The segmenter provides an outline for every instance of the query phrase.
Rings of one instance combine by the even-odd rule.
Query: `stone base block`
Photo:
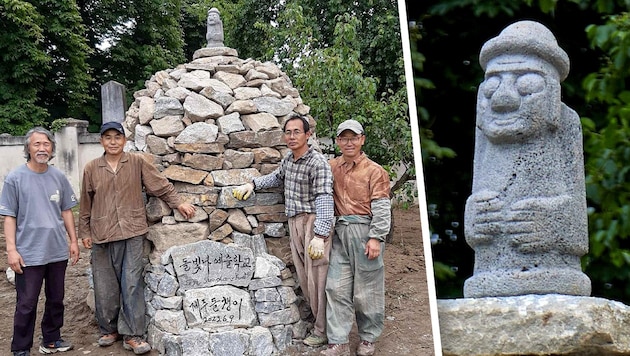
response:
[[[630,355],[630,334],[627,329],[630,324],[630,307],[622,303],[600,298],[549,294],[506,297],[448,299],[437,301],[443,356],[557,355],[587,356],[585,355]]]
[[[494,297],[504,297],[517,295],[536,294],[558,294],[578,296],[589,296],[591,293],[591,282],[588,276],[582,272],[579,268],[537,268],[532,270],[524,271],[520,269],[502,271],[500,270],[483,273],[476,273],[464,282],[464,296],[467,298]]]
[[[236,49],[231,48],[227,47],[213,47],[211,48],[205,47],[195,51],[193,55],[193,60],[200,58],[206,57],[223,56],[238,57],[238,53]]]

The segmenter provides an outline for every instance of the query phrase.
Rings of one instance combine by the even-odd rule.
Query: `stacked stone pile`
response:
[[[281,189],[259,192],[243,203],[232,198],[231,191],[234,186],[249,182],[254,177],[272,172],[288,150],[282,138],[282,125],[286,118],[295,115],[308,115],[309,107],[303,104],[298,92],[292,85],[290,79],[275,64],[237,58],[237,51],[228,47],[202,48],[196,52],[191,63],[181,65],[174,69],[157,72],[146,84],[146,88],[134,93],[136,99],[127,112],[124,124],[129,140],[129,150],[142,152],[174,183],[181,194],[198,208],[195,217],[186,221],[193,224],[176,224],[185,220],[176,211],[172,213],[164,203],[152,198],[148,205],[149,219],[158,224],[151,230],[161,230],[167,233],[152,233],[150,237],[155,243],[158,257],[163,235],[168,235],[169,244],[173,236],[185,239],[194,236],[230,243],[234,231],[247,234],[262,234],[282,240],[267,243],[272,245],[271,252],[291,265],[290,253],[283,224],[286,220]]]
[[[199,49],[190,63],[156,73],[146,83],[146,87],[134,94],[135,100],[128,110],[123,125],[127,132],[129,151],[136,151],[159,168],[185,199],[197,207],[194,217],[186,219],[158,198],[149,197],[147,207],[148,217],[152,224],[147,237],[153,244],[149,264],[146,270],[149,335],[154,347],[166,354],[206,355],[209,350],[218,355],[264,355],[284,349],[293,338],[303,338],[309,325],[300,319],[299,303],[302,298],[293,293],[296,284],[287,265],[292,264],[286,226],[282,188],[256,192],[247,201],[238,201],[231,194],[233,188],[274,170],[288,150],[283,140],[282,125],[287,118],[296,115],[308,115],[309,110],[285,73],[272,63],[239,59],[236,50],[224,46]],[[221,246],[235,246],[251,252],[238,252],[239,256],[249,255],[253,278],[239,278],[236,286],[232,280],[186,284],[191,272],[178,270],[187,258],[208,269]],[[219,298],[240,298],[245,294],[252,297],[250,301],[239,305],[244,310],[238,323],[228,322],[220,315],[201,317],[190,311],[193,305]],[[215,271],[219,275],[226,273],[224,269]],[[266,343],[272,336],[271,348]],[[217,324],[207,320],[222,321]]]

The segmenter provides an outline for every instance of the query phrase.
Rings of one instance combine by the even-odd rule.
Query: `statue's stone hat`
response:
[[[503,54],[530,54],[542,58],[554,66],[557,70],[561,81],[567,77],[570,66],[568,56],[564,50],[558,46],[556,39],[550,30],[540,23],[533,21],[520,21],[510,25],[503,30],[498,36],[491,39],[484,44],[481,50],[479,58],[481,67],[485,70],[488,63],[491,59]]]

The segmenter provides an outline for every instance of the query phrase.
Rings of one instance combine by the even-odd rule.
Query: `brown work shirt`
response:
[[[346,162],[343,157],[337,157],[329,161],[333,175],[333,192],[335,216],[360,215],[367,215],[372,216],[371,209],[371,204],[372,200],[390,197],[390,183],[388,173],[379,165],[371,160],[362,152],[353,162]]]
[[[166,202],[172,209],[178,207],[182,202],[172,183],[159,172],[157,168],[143,158],[141,154],[123,153],[115,172],[107,163],[104,155],[89,162],[84,169],[80,200],[79,233],[79,238],[91,238],[95,244],[123,240],[148,233],[148,227],[143,189],[149,195],[158,197]]]

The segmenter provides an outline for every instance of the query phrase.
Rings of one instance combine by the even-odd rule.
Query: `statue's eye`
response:
[[[545,79],[541,75],[534,73],[528,73],[518,77],[516,81],[516,87],[520,95],[524,96],[544,91],[545,85]]]
[[[491,76],[486,79],[481,85],[481,89],[484,96],[488,99],[497,91],[501,82],[501,79],[497,76]]]

